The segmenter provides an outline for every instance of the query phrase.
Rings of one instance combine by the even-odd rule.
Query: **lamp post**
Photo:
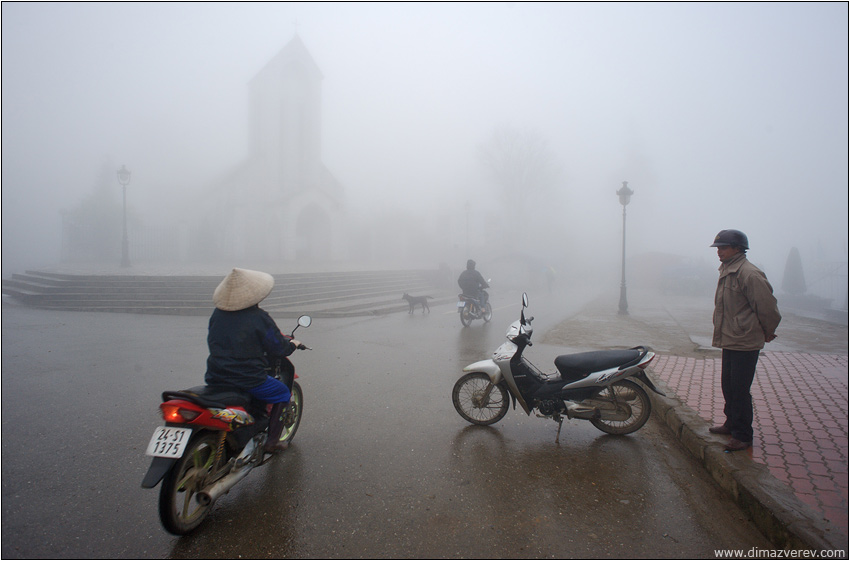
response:
[[[628,315],[628,306],[626,294],[626,278],[625,271],[626,255],[625,251],[626,239],[626,207],[630,200],[631,195],[634,193],[627,185],[628,181],[623,181],[621,189],[616,192],[619,197],[620,203],[623,207],[623,231],[622,254],[622,274],[620,291],[619,312],[620,315]]]
[[[470,248],[469,225],[470,217],[471,203],[467,200],[464,205],[465,212],[466,218],[466,247],[467,259],[469,254]]]
[[[131,178],[131,173],[123,164],[121,168],[117,173],[118,180],[123,188],[123,227],[122,250],[122,254],[121,267],[130,267],[129,254],[129,244],[127,230],[126,199],[126,187],[129,183]]]

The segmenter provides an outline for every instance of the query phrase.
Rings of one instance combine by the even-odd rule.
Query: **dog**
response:
[[[430,308],[427,301],[428,298],[434,299],[430,296],[410,296],[409,294],[405,293],[402,298],[408,302],[409,306],[409,314],[413,314],[414,310],[417,305],[422,305],[422,313],[424,314],[426,310],[430,313]]]

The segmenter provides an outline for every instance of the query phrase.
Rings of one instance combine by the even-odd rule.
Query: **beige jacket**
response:
[[[744,253],[740,253],[728,262],[722,264],[715,298],[713,346],[724,349],[745,351],[762,349],[765,344],[765,337],[774,335],[781,318],[773,290],[764,273],[757,267],[748,261]]]

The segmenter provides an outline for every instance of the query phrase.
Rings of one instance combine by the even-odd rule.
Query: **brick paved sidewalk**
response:
[[[848,520],[848,356],[789,352],[762,352],[752,389],[755,412],[754,424],[755,438],[753,448],[748,452],[754,461],[764,464],[776,478],[788,484],[801,501],[823,514],[824,519],[847,531]],[[724,402],[720,387],[720,360],[659,355],[652,370],[675,394],[679,399],[710,424],[720,424],[724,421],[723,408]]]

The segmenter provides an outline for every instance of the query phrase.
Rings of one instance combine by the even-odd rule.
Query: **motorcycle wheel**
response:
[[[489,302],[485,305],[485,306],[484,310],[482,314],[482,319],[483,319],[485,323],[490,321],[492,318],[492,308]]]
[[[618,435],[624,435],[637,431],[646,423],[651,413],[651,403],[645,390],[637,384],[629,380],[621,380],[603,389],[594,399],[611,401],[614,396],[620,408],[625,405],[629,414],[628,418],[621,421],[598,419],[590,419],[591,423],[598,429],[609,434]]]
[[[469,327],[475,318],[475,314],[472,310],[472,305],[467,302],[464,306],[459,313],[461,322],[464,327]]]
[[[509,405],[509,394],[502,384],[493,385],[486,374],[479,372],[467,373],[459,379],[454,386],[452,394],[453,405],[462,418],[471,423],[478,425],[490,425],[496,423],[506,415]],[[490,391],[486,392],[489,386]]]
[[[192,439],[183,455],[164,478],[161,486],[159,502],[159,511],[161,522],[167,531],[176,535],[185,535],[198,527],[210,512],[213,504],[203,504],[198,501],[197,495],[209,482],[209,476],[213,471],[219,437],[218,433],[203,432]]]
[[[284,427],[279,440],[283,442],[288,442],[293,439],[300,424],[303,411],[303,392],[298,382],[294,382],[292,390],[292,394],[289,408],[285,408],[282,417]]]

